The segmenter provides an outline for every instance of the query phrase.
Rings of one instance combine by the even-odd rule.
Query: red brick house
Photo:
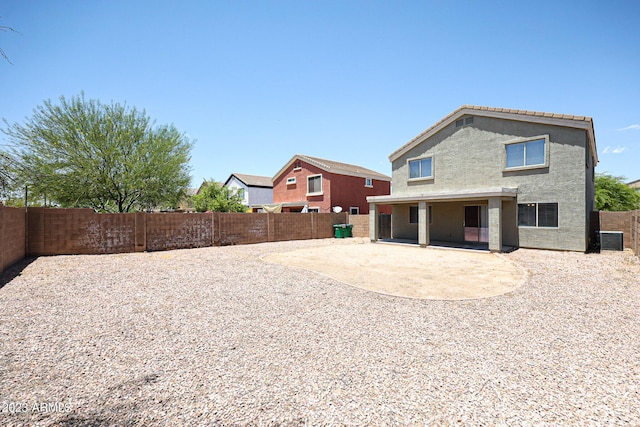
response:
[[[324,213],[331,212],[334,207],[338,206],[350,214],[369,214],[369,205],[365,197],[369,196],[390,194],[391,177],[359,166],[297,154],[273,177],[273,203],[282,206],[282,212],[319,212]]]

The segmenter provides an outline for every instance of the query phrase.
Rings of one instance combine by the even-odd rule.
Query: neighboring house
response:
[[[282,212],[332,212],[334,207],[339,206],[344,211],[354,214],[367,214],[369,210],[369,205],[366,200],[367,196],[382,195],[390,195],[391,177],[359,166],[297,154],[273,177],[273,203],[282,206]]]
[[[255,211],[259,211],[262,205],[273,203],[273,183],[270,177],[259,176],[236,173],[232,173],[223,185],[241,196],[243,204]]]
[[[640,190],[640,179],[633,181],[628,183],[627,185],[632,188]]]
[[[590,243],[590,216],[595,207],[594,168],[598,161],[592,118],[587,117],[473,106],[462,106],[391,154],[393,185],[392,195],[367,198],[371,204],[370,227],[371,240],[378,240],[378,216],[374,214],[379,204],[393,204],[391,224],[392,238],[417,240],[424,247],[432,241],[457,242],[487,242],[490,251],[502,251],[504,246],[585,251]]]

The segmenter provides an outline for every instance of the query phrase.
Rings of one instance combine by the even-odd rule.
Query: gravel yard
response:
[[[261,261],[260,256],[303,248],[354,244],[349,240],[329,239],[119,255],[41,257],[0,288],[0,425],[403,425],[410,424],[465,425],[638,425],[640,413],[640,262],[629,252],[609,252],[591,255],[521,249],[505,256],[528,271],[527,281],[509,294],[485,299],[454,301],[420,300],[387,296],[352,287],[322,275]]]

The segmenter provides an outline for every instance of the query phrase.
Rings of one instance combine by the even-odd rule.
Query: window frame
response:
[[[410,205],[409,208],[409,224],[418,224],[419,222],[419,206],[417,205]],[[429,219],[429,225],[433,224],[433,205],[429,203],[428,207]],[[412,216],[411,212],[414,207],[416,210],[416,220],[415,222],[411,222]]]
[[[352,215],[359,215],[359,207],[350,207],[349,210],[349,214]],[[355,213],[353,212],[355,209]]]
[[[372,188],[373,186],[373,180],[374,179],[366,177],[368,178],[365,178],[365,187]]]
[[[435,164],[433,155],[427,155],[429,156],[424,156],[412,158],[407,159],[407,163],[408,179],[409,182],[424,181],[433,180],[435,172],[434,169]],[[422,161],[430,159],[431,163],[431,174],[428,176],[422,176],[422,166],[420,166],[420,172],[421,176],[417,177],[411,177],[411,163],[416,161],[421,163]]]
[[[296,177],[288,177],[286,181],[286,185],[295,185],[297,182]]]
[[[320,207],[308,207],[307,210],[308,213],[320,213]]]
[[[504,147],[503,154],[504,157],[503,162],[504,172],[515,171],[548,168],[549,166],[549,135],[547,134],[530,137],[517,139],[503,142]],[[544,142],[543,155],[543,162],[536,164],[526,164],[527,158],[527,143],[530,143],[541,140]],[[523,165],[508,167],[508,147],[523,144]]]
[[[520,228],[533,228],[554,229],[558,229],[560,224],[559,203],[555,202],[527,202],[523,203],[517,203],[517,226]],[[551,206],[555,206],[555,225],[540,225],[540,205]],[[520,214],[521,210],[521,206],[525,206],[529,208],[535,207],[535,225],[521,224]]]
[[[316,174],[312,175],[309,175],[305,178],[307,178],[307,191],[306,196],[318,196],[323,195],[323,191],[322,174]],[[310,184],[310,179],[314,179],[319,177],[320,187],[320,191],[310,192],[310,187],[309,182]]]

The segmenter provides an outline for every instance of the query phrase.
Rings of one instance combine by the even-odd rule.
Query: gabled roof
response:
[[[292,159],[284,165],[273,178],[274,181],[297,160],[303,161],[313,165],[325,171],[336,174],[352,176],[375,179],[385,181],[391,181],[391,177],[369,169],[360,166],[304,155],[297,154],[292,157]]]
[[[270,177],[244,174],[236,173],[232,173],[226,181],[224,185],[227,185],[230,180],[234,176],[248,187],[256,187],[273,188],[273,183]]]
[[[451,113],[417,136],[390,155],[389,159],[393,161],[438,132],[465,115],[470,115],[545,124],[575,128],[582,129],[587,132],[589,146],[596,165],[598,162],[598,158],[593,125],[593,121],[591,117],[542,112],[468,105],[464,105]]]
[[[627,183],[628,186],[632,188],[636,188],[640,189],[640,179],[633,181]]]

